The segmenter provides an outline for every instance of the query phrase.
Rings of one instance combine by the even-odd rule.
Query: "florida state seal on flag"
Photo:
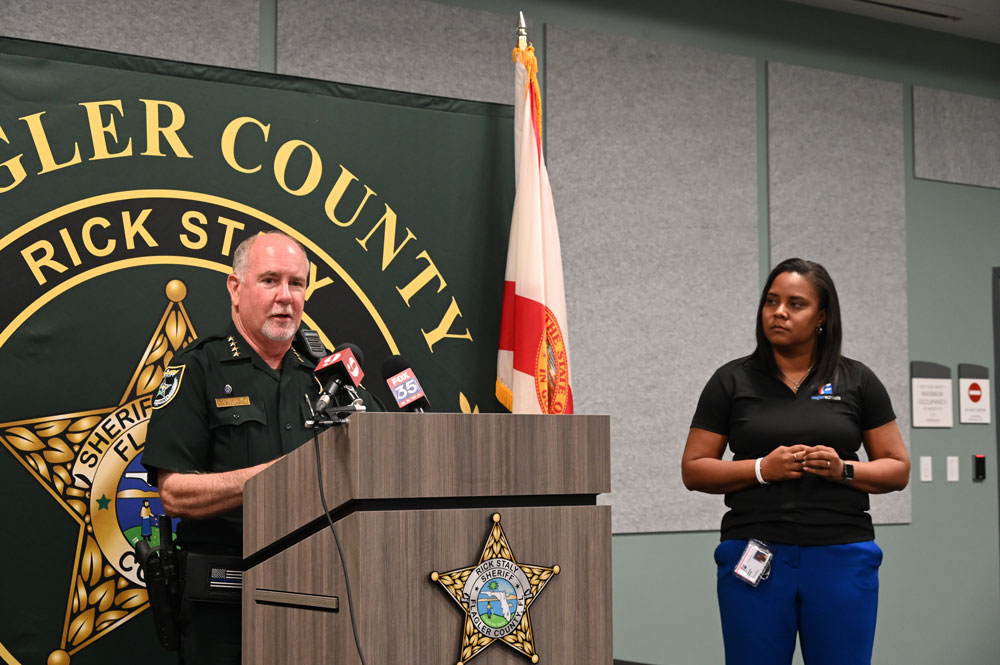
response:
[[[533,47],[527,44],[522,15],[518,42],[513,54],[515,65],[515,166],[516,190],[508,249],[498,353],[497,399],[509,410],[516,413],[573,413],[568,337],[560,244],[551,190],[543,155],[541,136],[541,99],[537,76],[538,66]]]

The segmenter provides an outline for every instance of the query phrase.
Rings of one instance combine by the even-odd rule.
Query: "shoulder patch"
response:
[[[155,410],[161,408],[170,402],[179,390],[186,365],[178,365],[176,366],[168,366],[165,371],[161,382],[152,403],[152,406]]]

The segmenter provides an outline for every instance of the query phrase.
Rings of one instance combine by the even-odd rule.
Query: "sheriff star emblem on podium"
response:
[[[495,512],[488,538],[477,565],[442,573],[432,571],[431,580],[440,583],[461,608],[465,615],[462,643],[458,665],[464,665],[495,641],[500,640],[530,659],[532,663],[539,663],[539,656],[535,650],[529,608],[552,577],[560,572],[559,566],[545,567],[517,563],[500,524],[501,516]]]

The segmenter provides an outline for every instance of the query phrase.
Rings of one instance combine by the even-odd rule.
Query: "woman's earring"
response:
[[[818,335],[822,334],[823,330],[823,326],[821,325],[816,328],[816,334]]]

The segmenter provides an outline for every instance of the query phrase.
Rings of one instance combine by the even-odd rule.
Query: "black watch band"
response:
[[[843,471],[842,480],[846,482],[854,481],[854,467],[852,463],[844,461],[843,466]]]

